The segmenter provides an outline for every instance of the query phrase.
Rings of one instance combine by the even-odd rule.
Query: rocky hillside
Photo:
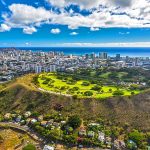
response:
[[[132,127],[137,128],[144,130],[150,130],[150,92],[149,90],[141,94],[130,97],[115,97],[103,100],[87,99],[74,99],[70,97],[61,96],[43,92],[37,90],[35,86],[31,83],[32,75],[29,75],[24,77],[20,78],[4,87],[0,89],[0,113],[11,112],[16,111],[23,112],[27,110],[33,111],[37,111],[44,114],[51,113],[55,111],[55,106],[59,103],[63,108],[61,113],[65,114],[63,115],[79,114],[82,118],[87,119],[96,119],[100,117],[105,119],[106,121],[110,120],[113,124],[124,125],[127,123]]]

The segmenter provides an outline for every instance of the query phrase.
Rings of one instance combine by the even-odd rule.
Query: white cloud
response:
[[[3,24],[7,24],[8,28],[22,28],[25,33],[31,33],[36,32],[35,29],[44,24],[48,24],[67,25],[69,29],[76,29],[80,27],[88,27],[92,31],[97,31],[101,28],[121,27],[124,28],[150,28],[150,1],[146,0],[90,0],[55,0],[46,0],[52,5],[61,8],[60,14],[51,10],[47,10],[43,7],[35,8],[35,7],[23,4],[13,4],[9,6],[10,12],[2,14],[3,20],[4,20]],[[75,10],[71,10],[68,12],[62,8],[69,6],[70,4],[74,4],[78,5],[82,9],[88,9],[91,13],[85,16],[79,12],[75,12]],[[34,28],[33,32],[28,31],[30,27]],[[7,30],[1,30],[2,31],[9,31]]]
[[[45,0],[48,2],[52,5],[55,6],[60,7],[64,7],[66,5],[66,1],[64,0],[58,0],[60,1],[54,0]]]
[[[27,34],[31,34],[38,31],[36,29],[35,27],[25,27],[23,30],[24,33]]]
[[[150,42],[132,42],[128,43],[65,43],[57,45],[57,46],[61,46],[64,47],[64,46],[68,47],[72,46],[73,47],[150,47]]]
[[[13,25],[28,25],[34,23],[34,24],[39,23],[41,23],[43,21],[47,21],[51,18],[53,14],[49,11],[48,11],[41,7],[37,8],[27,5],[23,4],[13,4],[9,6],[9,8],[12,13],[12,15],[11,16],[6,18],[6,21],[10,22]]]
[[[76,32],[71,32],[70,35],[78,35],[78,33]]]
[[[130,32],[119,32],[120,35],[126,35],[130,34]]]
[[[90,30],[93,31],[99,31],[99,28],[95,27],[91,27]]]
[[[111,6],[123,7],[127,7],[131,6],[134,2],[136,0],[110,0],[112,1],[108,0],[60,0],[58,3],[58,0],[45,0],[48,2],[52,5],[58,7],[66,7],[72,4],[74,5],[78,5],[81,9],[89,9],[96,8],[100,5]]]
[[[24,44],[27,46],[31,46],[31,43],[27,42]]]
[[[58,34],[62,31],[61,30],[57,28],[55,29],[51,29],[51,33],[54,34]]]
[[[0,32],[10,31],[11,27],[6,24],[1,24],[0,28]]]

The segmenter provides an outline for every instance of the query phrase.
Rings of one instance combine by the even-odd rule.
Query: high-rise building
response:
[[[140,59],[136,57],[135,60],[135,66],[138,66],[139,60]]]
[[[95,53],[92,53],[91,55],[91,59],[95,59],[96,56]]]
[[[120,54],[116,54],[116,61],[120,61],[121,59],[121,58]]]
[[[102,59],[107,59],[108,56],[106,52],[102,52],[100,53],[99,54],[99,58]]]
[[[88,59],[89,59],[89,54],[85,54],[85,58]]]
[[[50,65],[50,69],[49,67],[50,72],[56,72],[56,65],[52,64],[54,65]]]
[[[7,64],[4,64],[3,67],[3,68],[6,72],[8,69]]]
[[[126,56],[125,61],[128,62],[129,62],[130,59],[129,56]]]
[[[42,71],[42,66],[38,65],[35,67],[35,72],[37,73],[41,73]]]

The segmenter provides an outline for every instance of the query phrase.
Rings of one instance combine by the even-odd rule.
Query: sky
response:
[[[131,47],[150,47],[150,0],[0,0],[0,47],[23,47],[27,46],[29,47],[33,46],[34,47],[38,46],[43,47],[53,46],[60,47],[58,46],[67,47],[77,47],[75,46],[84,47],[116,47],[120,46]]]

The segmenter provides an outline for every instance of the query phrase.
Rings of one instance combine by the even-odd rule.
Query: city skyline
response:
[[[74,0],[76,1],[68,0],[69,1],[63,0],[58,2],[53,0],[33,0],[32,2],[28,0],[8,0],[0,0],[0,43],[1,47],[16,47],[25,46],[32,47],[36,46],[69,47],[133,47],[150,47],[150,23],[149,12],[150,2],[147,0],[133,0],[131,1],[127,0],[126,2],[119,0],[117,1],[115,0],[111,2],[107,0],[106,1],[100,0],[88,1],[82,0],[83,1]]]

